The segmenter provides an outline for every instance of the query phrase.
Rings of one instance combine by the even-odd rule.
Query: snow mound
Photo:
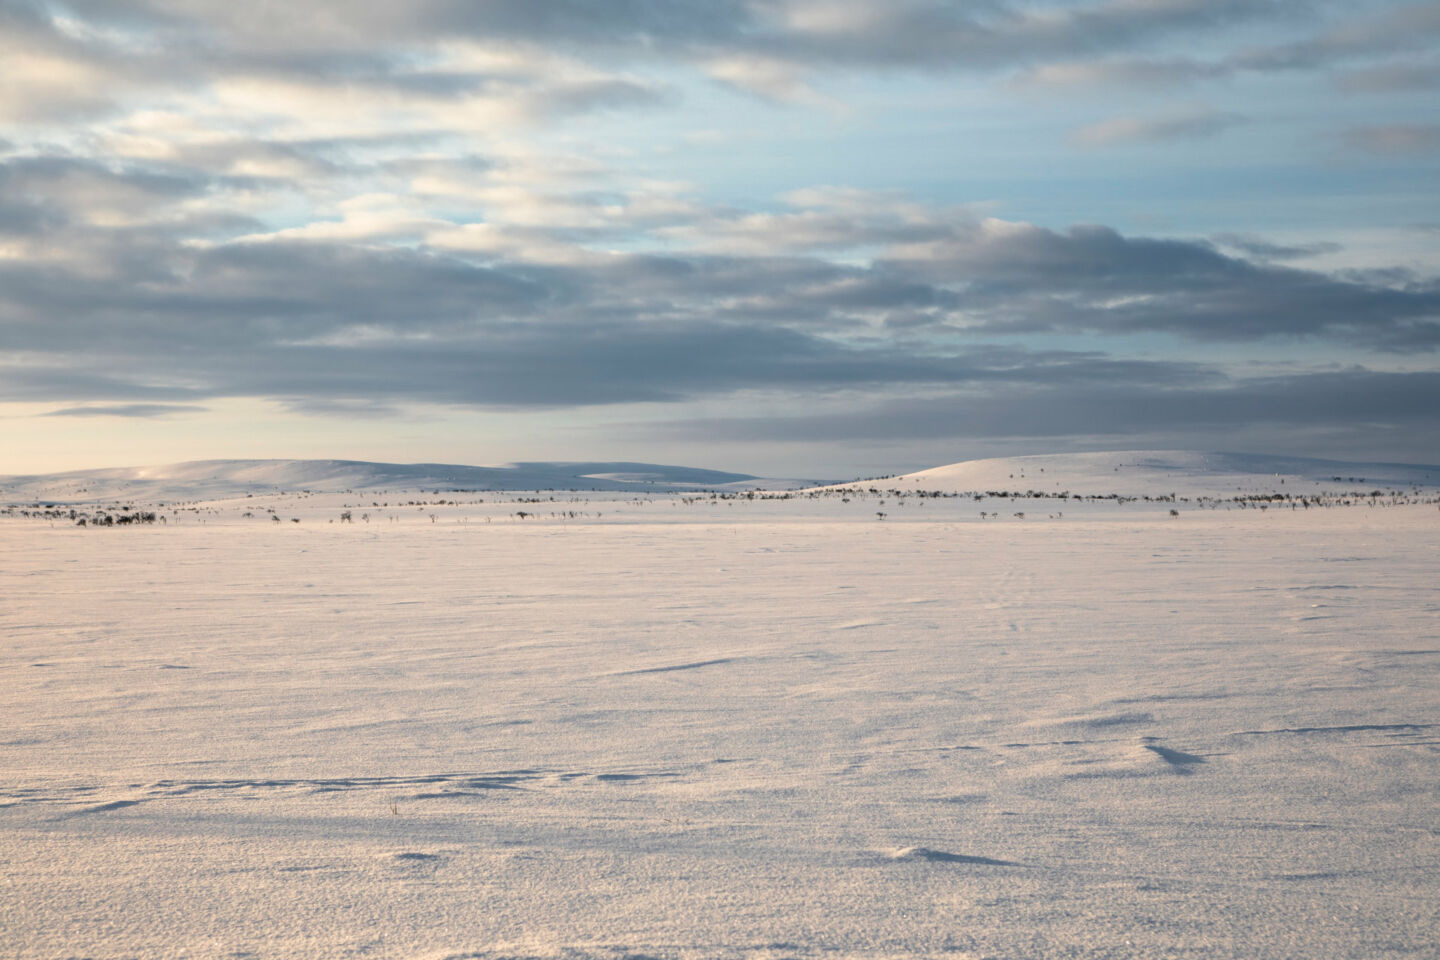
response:
[[[1016,866],[1013,862],[988,857],[948,852],[924,847],[913,846],[884,851],[884,859],[895,862],[918,862],[963,864],[993,866]]]

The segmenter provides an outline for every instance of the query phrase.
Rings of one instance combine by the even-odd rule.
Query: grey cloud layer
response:
[[[911,66],[918,62],[961,67],[1004,65],[1031,58],[1122,48],[1175,31],[1222,27],[1261,19],[1293,17],[1309,4],[1235,0],[1170,0],[1140,4],[1118,0],[1035,4],[949,0],[905,0],[884,4],[840,0],[826,3],[791,0],[611,0],[603,4],[579,0],[490,0],[484,4],[455,0],[418,0],[405,4],[343,0],[313,0],[304,18],[293,17],[287,8],[229,4],[215,0],[75,0],[66,7],[95,22],[161,33],[190,32],[268,51],[323,41],[330,49],[363,48],[378,42],[419,42],[458,37],[553,44],[570,43],[649,52],[669,44],[678,52],[743,52],[816,61]]]
[[[1431,88],[1440,76],[1432,55],[1440,34],[1440,2],[1426,0],[1416,3],[1357,3],[1331,6],[1334,16],[1327,25],[1316,27],[1314,22],[1325,5],[1302,3],[1267,8],[1259,4],[1244,12],[1230,11],[1231,18],[1290,17],[1298,27],[1315,31],[1303,39],[1264,44],[1240,42],[1209,60],[1170,54],[1109,55],[1107,51],[1091,51],[1101,56],[1079,57],[1028,67],[1020,73],[1021,83],[1052,88],[1136,85],[1177,86],[1240,75],[1351,69],[1331,75],[1338,88],[1355,93],[1378,93]],[[1422,59],[1397,62],[1402,57]]]
[[[858,441],[1024,437],[1103,436],[1151,433],[1178,436],[1199,430],[1323,428],[1338,431],[1405,431],[1416,451],[1440,440],[1440,428],[1432,414],[1440,403],[1440,374],[1348,371],[1227,379],[1204,383],[1179,383],[1159,390],[1117,379],[1110,382],[1054,383],[1038,389],[1005,385],[974,391],[876,403],[817,415],[719,418],[637,426],[636,433],[678,439],[701,437],[732,442]]]
[[[1057,232],[1029,225],[936,216],[897,227],[893,200],[848,192],[795,198],[814,207],[761,218],[708,213],[719,237],[745,246],[762,232],[772,249],[758,253],[615,254],[552,264],[419,248],[324,241],[191,242],[206,221],[184,211],[184,205],[218,187],[203,179],[60,158],[25,158],[0,164],[0,230],[35,254],[0,261],[0,351],[25,357],[0,380],[5,399],[140,401],[234,395],[390,402],[413,400],[492,406],[577,405],[680,400],[747,390],[828,391],[862,386],[886,389],[974,383],[1040,385],[1094,379],[1142,386],[1203,381],[1218,374],[1182,362],[1124,362],[1095,354],[980,348],[975,338],[1042,333],[1166,334],[1183,340],[1251,342],[1290,338],[1410,351],[1440,348],[1440,287],[1401,275],[1330,275],[1226,255],[1207,242],[1132,238],[1099,226]],[[862,247],[888,243],[889,255],[866,264],[828,258],[816,250]]]
[[[632,76],[603,76],[565,83],[494,67],[464,69],[424,67],[424,52],[459,41],[551,49],[598,64],[682,62],[708,69],[732,83],[765,94],[774,92],[776,70],[877,69],[987,71],[1043,68],[1064,63],[1095,64],[1091,76],[1197,79],[1233,71],[1313,68],[1413,49],[1438,30],[1435,4],[1368,3],[1305,41],[1252,49],[1231,38],[1229,55],[1210,64],[1142,51],[1199,35],[1229,36],[1246,24],[1310,23],[1313,3],[1252,0],[1102,0],[1032,3],[903,0],[883,4],[858,0],[613,0],[606,2],[507,0],[418,0],[406,4],[320,0],[306,3],[301,17],[288,5],[233,4],[212,0],[77,0],[62,7],[70,19],[53,19],[49,4],[8,0],[0,8],[0,25],[26,57],[42,56],[50,66],[28,74],[21,59],[0,91],[0,112],[19,119],[95,115],[137,90],[192,89],[198,82],[223,76],[291,79],[316,86],[450,97],[480,93],[499,84],[509,97],[529,98],[527,109],[537,113],[651,103],[664,92]]]

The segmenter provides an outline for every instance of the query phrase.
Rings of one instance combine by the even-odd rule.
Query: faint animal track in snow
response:
[[[1234,736],[1258,736],[1263,735],[1368,732],[1374,731],[1400,733],[1429,729],[1440,727],[1440,723],[1396,723],[1392,724],[1361,724],[1334,726],[1319,726],[1237,731]]]
[[[646,668],[626,671],[614,675],[619,676],[625,676],[673,672],[697,669],[709,666],[725,664],[732,662],[732,658],[720,658],[716,659],[664,666]]]
[[[1148,703],[1220,700],[1230,699],[1236,695],[1226,692],[1200,692],[1191,694],[1157,694],[1125,698],[1117,698],[1113,702],[1117,704]]]
[[[1102,730],[1113,727],[1141,724],[1151,724],[1155,722],[1154,716],[1147,712],[1129,712],[1094,714],[1055,718],[1043,718],[1026,721],[1020,725],[1027,728],[1090,728]]]

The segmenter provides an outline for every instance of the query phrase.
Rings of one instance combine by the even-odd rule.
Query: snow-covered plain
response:
[[[775,494],[512,493],[330,488],[296,467],[295,486],[201,501],[170,477],[166,504],[18,503],[0,522],[0,954],[16,957],[1069,957],[1436,957],[1440,916],[1440,469],[1163,454],[1080,455],[989,461],[826,490]],[[92,518],[155,510],[164,522],[77,527],[67,510]]]

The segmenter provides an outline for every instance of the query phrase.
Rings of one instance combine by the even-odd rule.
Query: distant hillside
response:
[[[157,466],[88,470],[49,475],[0,477],[0,501],[41,500],[76,502],[123,499],[152,501],[218,499],[255,493],[308,490],[314,492],[387,489],[494,490],[578,489],[608,491],[674,491],[763,485],[756,476],[680,466],[627,462],[527,462],[488,467],[444,464],[400,464],[339,460],[207,460]]]
[[[76,504],[121,500],[155,503],[223,499],[261,493],[391,490],[489,491],[574,490],[621,492],[678,492],[701,489],[790,489],[804,484],[722,471],[636,462],[524,462],[495,466],[384,463],[342,460],[207,460],[157,466],[102,469],[33,476],[0,476],[0,504],[41,501]],[[890,478],[836,485],[953,493],[996,491],[1086,495],[1221,497],[1266,493],[1315,494],[1440,488],[1440,466],[1354,462],[1232,453],[1181,451],[1121,451],[1045,455],[966,461]]]
[[[953,492],[1004,491],[1067,492],[1084,495],[1116,493],[1127,496],[1166,495],[1228,497],[1239,494],[1367,491],[1440,487],[1440,466],[1340,461],[1234,453],[1182,451],[1121,451],[1030,456],[966,461],[864,484],[897,489]]]

